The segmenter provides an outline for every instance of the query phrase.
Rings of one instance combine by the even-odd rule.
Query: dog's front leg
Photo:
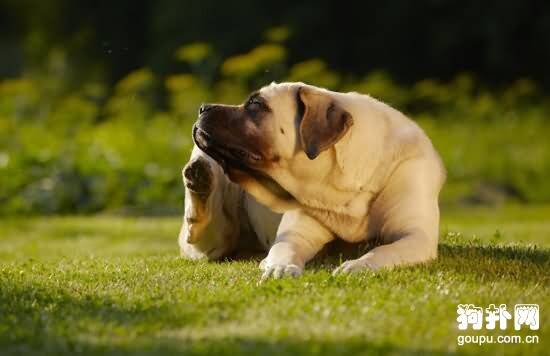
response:
[[[293,210],[284,213],[274,243],[270,249],[267,257],[260,263],[260,267],[264,272],[261,279],[262,281],[270,278],[280,278],[285,275],[294,276],[298,276],[303,272],[305,264],[315,256],[322,248],[326,243],[334,239],[334,234],[316,220],[300,210]]]
[[[364,255],[357,259],[346,261],[334,271],[334,274],[347,273],[368,269],[373,270],[402,265],[407,265],[424,262],[436,258],[439,233],[439,218],[438,195],[443,179],[438,162],[428,160],[406,162],[396,171],[390,184],[380,195],[378,201],[373,204],[373,216],[378,215],[382,223],[379,233],[382,237],[384,244],[373,249]]]
[[[377,270],[383,268],[420,263],[436,258],[437,254],[437,238],[420,229],[412,229],[405,234],[396,241],[389,244],[376,247],[364,255],[357,259],[346,261],[336,269],[334,270],[333,275],[342,274],[367,270]]]

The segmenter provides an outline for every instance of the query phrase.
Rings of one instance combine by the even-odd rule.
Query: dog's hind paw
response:
[[[207,160],[201,157],[199,157],[188,163],[184,168],[182,172],[185,185],[190,191],[200,195],[208,196],[212,190],[213,182],[213,175],[212,168]]]

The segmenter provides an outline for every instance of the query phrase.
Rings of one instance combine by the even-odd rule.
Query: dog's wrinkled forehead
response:
[[[271,106],[279,108],[286,106],[288,106],[289,102],[292,103],[295,99],[295,95],[299,88],[301,83],[276,83],[274,82],[269,85],[264,87],[259,90],[259,93]]]
[[[300,83],[276,83],[274,82],[264,87],[259,90],[259,93],[273,111],[273,119],[279,123],[283,123],[283,121],[292,120],[294,119],[296,112],[296,101],[298,90],[306,84]]]

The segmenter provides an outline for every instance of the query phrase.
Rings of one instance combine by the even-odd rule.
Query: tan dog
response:
[[[444,168],[428,137],[417,125],[395,109],[368,96],[355,93],[337,93],[301,83],[270,84],[256,92],[241,106],[203,105],[193,131],[194,142],[206,155],[195,149],[190,163],[184,172],[188,193],[186,197],[186,216],[180,237],[180,245],[185,255],[218,257],[232,248],[239,229],[254,232],[270,251],[260,265],[264,272],[263,278],[302,274],[305,265],[328,242],[336,238],[351,242],[375,239],[383,243],[357,259],[345,262],[334,271],[340,273],[422,262],[436,257],[437,251],[439,219],[438,195],[445,178]],[[209,189],[202,193],[194,186],[193,171],[198,178],[210,177]],[[193,170],[193,162],[202,168]]]

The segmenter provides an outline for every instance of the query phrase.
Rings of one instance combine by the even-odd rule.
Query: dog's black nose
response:
[[[203,103],[199,108],[199,115],[205,113],[213,108],[213,105]]]

